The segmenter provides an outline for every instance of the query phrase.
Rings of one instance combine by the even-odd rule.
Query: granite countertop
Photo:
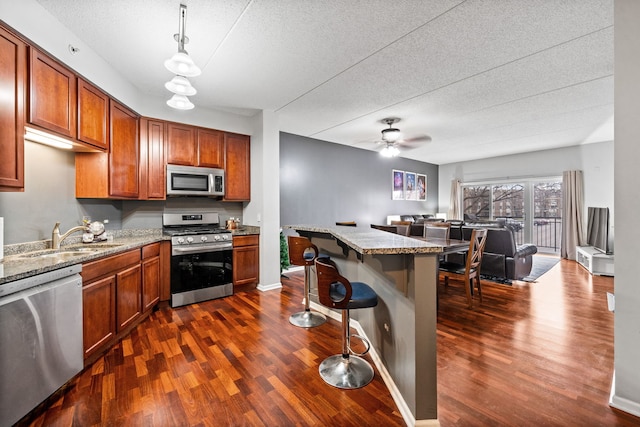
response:
[[[308,225],[288,225],[283,227],[300,231],[312,232],[328,234],[341,241],[360,254],[372,255],[381,254],[418,254],[439,253],[443,251],[443,247],[439,245],[375,229],[362,227],[336,226]]]
[[[44,252],[55,252],[50,247],[50,240],[45,240],[5,246],[5,257],[0,263],[0,285],[13,281],[73,265],[138,248],[153,243],[165,240],[170,240],[170,236],[164,235],[162,229],[145,229],[143,230],[122,230],[110,231],[114,237],[112,241],[106,241],[95,243],[83,244],[79,237],[73,236],[65,239],[60,251],[67,251],[76,248],[96,249],[91,251],[73,256],[63,260],[43,257],[29,257],[29,255]],[[248,235],[260,233],[260,228],[255,226],[242,226],[236,230],[232,230],[232,235]]]

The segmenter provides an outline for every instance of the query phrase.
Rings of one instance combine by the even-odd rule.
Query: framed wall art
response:
[[[417,200],[418,198],[417,194],[416,181],[416,173],[410,172],[405,172],[405,200]]]
[[[392,200],[404,200],[404,180],[405,178],[404,171],[392,170]]]
[[[420,201],[426,201],[427,191],[427,179],[426,175],[421,174],[417,174],[417,200]]]

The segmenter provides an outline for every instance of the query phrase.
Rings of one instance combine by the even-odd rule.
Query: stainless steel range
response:
[[[172,247],[171,268],[171,306],[176,307],[227,296],[233,295],[232,270],[232,231],[220,228],[219,214],[214,212],[165,213],[163,215],[164,233],[171,236]]]

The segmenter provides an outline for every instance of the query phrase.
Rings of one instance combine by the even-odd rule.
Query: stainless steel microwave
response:
[[[199,167],[173,165],[169,164],[167,167],[167,184],[166,186],[167,196],[205,196],[209,197],[224,196],[224,170],[220,169]]]

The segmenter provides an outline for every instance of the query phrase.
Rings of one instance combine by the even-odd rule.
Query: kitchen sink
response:
[[[61,262],[73,259],[79,257],[113,248],[122,246],[122,244],[100,244],[102,245],[90,246],[75,246],[57,250],[51,249],[27,253],[20,255],[21,258],[44,259],[53,259]]]

